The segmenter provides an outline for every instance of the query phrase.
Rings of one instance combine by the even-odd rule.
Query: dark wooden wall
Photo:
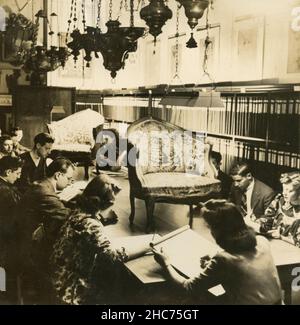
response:
[[[51,111],[54,106],[62,106],[66,112],[65,117],[71,115],[74,111],[75,108],[76,94],[75,88],[46,87],[18,86],[13,96],[13,104],[15,125],[20,127],[23,129],[24,135],[22,142],[25,146],[32,147],[33,143],[33,139],[35,135],[41,132],[46,132],[47,128],[46,124],[51,122]]]

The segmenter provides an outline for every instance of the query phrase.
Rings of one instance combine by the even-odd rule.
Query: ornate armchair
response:
[[[128,169],[130,188],[130,195],[131,213],[129,219],[131,224],[133,224],[135,215],[135,198],[141,199],[145,201],[147,213],[147,223],[146,232],[151,231],[155,227],[153,217],[153,213],[156,202],[160,202],[178,204],[185,204],[190,206],[190,225],[192,228],[193,218],[193,205],[203,202],[211,198],[219,197],[220,187],[220,181],[216,179],[216,171],[210,160],[211,145],[207,143],[203,135],[185,130],[179,127],[155,118],[144,118],[135,122],[129,127],[127,132],[128,142]]]
[[[55,137],[55,141],[51,155],[52,159],[58,156],[63,156],[69,159],[73,162],[83,164],[85,171],[85,178],[88,179],[89,177],[88,169],[91,162],[91,149],[93,148],[95,141],[93,135],[93,129],[104,123],[104,117],[100,114],[92,110],[88,109],[76,113],[59,121],[47,125],[49,132]]]

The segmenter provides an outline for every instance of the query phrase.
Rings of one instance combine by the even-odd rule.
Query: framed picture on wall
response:
[[[257,80],[262,79],[263,67],[263,58],[264,36],[264,27],[265,21],[264,17],[242,16],[244,17],[237,17],[234,22],[233,43],[233,47],[232,64],[234,80],[238,81],[251,80]]]

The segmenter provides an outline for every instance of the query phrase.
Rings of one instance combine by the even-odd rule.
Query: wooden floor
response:
[[[145,234],[146,222],[146,210],[144,201],[136,199],[136,211],[133,230],[130,228],[128,219],[130,214],[129,187],[128,179],[121,177],[111,177],[119,183],[122,189],[120,193],[116,196],[116,200],[113,207],[119,218],[117,225],[108,226],[106,227],[107,231],[112,237],[116,237]],[[189,224],[189,206],[171,204],[157,203],[154,212],[156,229],[155,232],[160,235],[164,235],[178,228]],[[203,220],[195,216],[193,226],[193,230],[202,234],[201,235],[212,239]]]

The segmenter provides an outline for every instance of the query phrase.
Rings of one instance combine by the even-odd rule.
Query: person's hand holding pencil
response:
[[[160,249],[160,251],[153,247],[152,248],[152,253],[153,251],[155,261],[163,267],[166,268],[171,264],[170,259],[168,255],[164,253],[163,248]]]

